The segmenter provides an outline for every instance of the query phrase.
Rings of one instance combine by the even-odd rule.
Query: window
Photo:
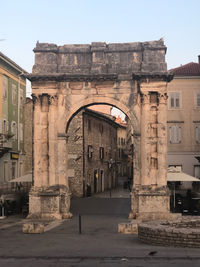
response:
[[[169,107],[172,109],[176,109],[180,108],[180,93],[178,92],[170,92],[169,95]]]
[[[100,122],[99,126],[99,130],[102,136],[103,132],[103,126]]]
[[[195,165],[194,168],[194,175],[196,178],[200,178],[200,165]]]
[[[4,163],[4,182],[8,181],[8,163],[6,160]]]
[[[17,138],[17,123],[14,121],[12,121],[11,124],[11,132],[13,136],[14,134],[13,139],[16,140]]]
[[[118,157],[121,158],[121,149],[119,147],[118,152]]]
[[[88,145],[88,158],[92,158],[93,151],[93,147],[90,145]]]
[[[196,95],[196,107],[200,107],[200,92],[197,92]]]
[[[16,162],[12,162],[11,175],[12,180],[13,179],[16,178]]]
[[[100,152],[100,158],[101,160],[104,159],[104,147],[100,147],[99,154]]]
[[[12,104],[15,105],[17,104],[17,88],[16,84],[12,84]]]
[[[169,129],[169,135],[170,143],[173,144],[180,144],[181,142],[181,127],[177,125],[173,125],[175,126],[170,126]]]
[[[2,120],[0,118],[0,134],[4,133],[3,132]]]
[[[200,125],[196,125],[195,128],[195,137],[196,143],[200,144]]]
[[[9,128],[9,123],[5,118],[3,121],[3,134],[8,134]]]
[[[88,120],[88,131],[91,131],[91,120]]]
[[[3,96],[3,101],[7,101],[8,93],[8,78],[7,77],[3,75],[3,93],[2,98]]]

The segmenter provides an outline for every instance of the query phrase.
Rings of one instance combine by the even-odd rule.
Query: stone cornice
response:
[[[144,81],[150,79],[156,80],[160,80],[170,82],[173,78],[174,77],[173,74],[167,73],[169,72],[164,73],[160,72],[160,73],[157,72],[153,73],[144,73],[140,72],[142,73],[134,73],[132,74],[133,78],[133,79],[138,80]]]
[[[60,74],[57,73],[53,74],[41,74],[43,75],[37,74],[30,74],[25,77],[31,81],[31,82],[38,81],[56,81],[60,82],[67,81],[95,81],[114,80],[118,80],[118,75],[114,74],[95,75],[95,74],[86,75],[82,74]]]
[[[173,75],[172,75],[168,73],[133,73],[131,78],[131,75],[128,76],[124,74],[66,74],[55,73],[51,74],[30,74],[26,75],[26,78],[30,80],[31,82],[38,81],[56,81],[60,82],[69,81],[103,81],[110,80],[114,81],[121,80],[138,80],[144,81],[148,79],[151,80],[160,80],[169,82],[173,79]]]

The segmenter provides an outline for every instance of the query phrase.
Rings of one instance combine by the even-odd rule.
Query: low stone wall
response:
[[[200,247],[200,216],[196,217],[184,217],[176,221],[167,221],[163,222],[159,221],[140,223],[138,226],[138,237],[142,242],[157,245],[169,246],[182,247],[196,247],[196,248]]]

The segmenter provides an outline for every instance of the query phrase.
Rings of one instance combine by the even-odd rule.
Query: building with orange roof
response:
[[[174,75],[174,79],[168,84],[168,111],[167,115],[168,131],[168,166],[175,166],[188,174],[200,178],[200,162],[197,160],[200,155],[200,56],[198,56],[198,63],[192,62],[170,70]]]

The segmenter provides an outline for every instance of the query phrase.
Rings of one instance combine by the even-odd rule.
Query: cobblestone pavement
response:
[[[23,218],[18,216],[12,216],[0,221],[0,266],[14,266],[66,266],[146,266],[164,266],[179,266],[183,267],[190,266],[200,266],[200,249],[178,248],[155,246],[144,244],[138,240],[136,235],[122,235],[117,232],[117,223],[128,221],[127,219],[130,207],[130,199],[118,197],[105,198],[99,197],[90,197],[82,199],[72,199],[72,208],[74,215],[71,220],[60,221],[48,231],[42,234],[22,234],[22,228]],[[79,214],[81,214],[82,229],[82,234],[79,234]]]

